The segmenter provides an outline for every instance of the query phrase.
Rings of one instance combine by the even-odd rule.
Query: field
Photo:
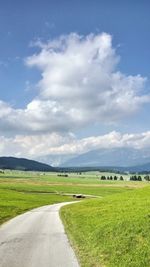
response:
[[[93,172],[78,174],[73,174],[69,173],[67,177],[60,176],[56,173],[44,173],[5,171],[5,174],[0,174],[0,224],[19,214],[36,207],[55,203],[74,200],[71,195],[81,193],[87,195],[87,198],[78,203],[64,207],[61,211],[61,215],[67,232],[80,260],[82,267],[90,267],[111,266],[116,267],[123,266],[143,267],[150,266],[150,213],[150,188],[148,182],[134,182],[128,181],[129,176],[125,175],[125,181],[102,181],[98,178],[104,173]]]
[[[102,266],[113,267],[150,267],[150,186],[119,194],[110,195],[104,198],[77,203],[74,205],[63,207],[61,211],[61,215],[65,225],[67,233],[68,233],[72,243],[76,250],[76,252],[79,257],[81,263],[81,267],[98,267]]]
[[[106,182],[99,180],[100,173],[83,173],[82,175],[76,174],[71,174],[67,177],[61,177],[56,173],[41,173],[31,172],[11,171],[7,170],[4,174],[0,173],[0,224],[11,218],[21,213],[33,208],[44,205],[66,201],[72,201],[72,194],[79,193],[98,196],[101,197],[125,191],[132,188],[133,183],[119,182],[117,184],[111,181]]]

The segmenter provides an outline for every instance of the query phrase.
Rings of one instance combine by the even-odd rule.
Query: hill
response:
[[[0,157],[0,169],[10,169],[15,170],[32,171],[55,171],[55,168],[54,168],[49,165],[36,161],[23,158],[7,157]]]

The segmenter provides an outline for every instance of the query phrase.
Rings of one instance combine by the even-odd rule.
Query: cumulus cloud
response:
[[[150,132],[138,134],[123,134],[114,131],[102,136],[92,136],[78,140],[73,133],[85,126],[104,123],[108,124],[117,122],[135,113],[146,103],[150,103],[150,96],[144,93],[147,79],[139,75],[134,76],[125,74],[119,71],[118,64],[120,59],[112,45],[112,38],[110,34],[103,33],[98,35],[91,34],[87,36],[81,36],[77,34],[71,34],[43,43],[38,40],[39,51],[25,60],[27,67],[38,68],[41,74],[41,78],[36,87],[38,87],[37,96],[23,108],[18,109],[3,101],[0,101],[0,155],[9,155],[32,158],[45,155],[74,155],[83,153],[94,149],[116,147],[122,147],[129,146],[140,149],[146,147],[150,147]]]
[[[127,76],[117,70],[117,63],[119,62],[119,58],[112,46],[112,39],[110,35],[105,33],[94,35],[93,34],[83,37],[76,34],[71,34],[67,36],[63,36],[46,44],[41,44],[41,52],[28,58],[26,62],[28,66],[40,68],[43,77],[39,83],[40,93],[40,98],[46,102],[47,101],[52,100],[61,111],[61,114],[68,118],[71,127],[80,127],[92,122],[110,122],[115,121],[136,111],[144,103],[150,101],[150,97],[147,95],[142,95],[142,91],[146,82],[146,78],[141,77],[140,75],[134,76]]]
[[[74,155],[81,154],[87,152],[91,150],[102,149],[106,149],[122,147],[130,147],[138,149],[150,148],[150,131],[139,134],[122,134],[118,132],[114,131],[107,134],[99,136],[93,136],[81,139],[77,139],[74,135],[70,134],[62,136],[55,134],[31,136],[25,136],[19,135],[14,138],[1,136],[0,139],[0,155],[7,155],[5,156],[11,155],[21,157],[25,157],[34,158],[47,155]]]
[[[121,147],[131,147],[137,149],[139,149],[150,148],[150,131],[138,134],[122,134],[119,132],[113,131],[109,133],[104,135],[98,136],[93,136],[85,138],[78,140],[75,138],[71,140],[70,138],[70,142],[51,148],[51,153],[62,154],[81,154],[87,152],[91,150],[102,149],[107,149]]]
[[[51,134],[41,135],[17,135],[14,137],[12,137],[0,136],[0,153],[1,157],[3,155],[7,156],[11,155],[21,157],[28,157],[30,158],[51,153],[53,153],[56,149],[57,148],[63,144],[70,142],[72,141],[70,140],[74,140],[74,135],[70,133],[64,135],[59,135],[55,133]]]
[[[118,68],[119,57],[112,45],[112,39],[111,35],[104,33],[95,35],[91,34],[87,36],[83,36],[73,33],[50,41],[44,44],[38,41],[40,51],[26,59],[26,66],[35,67],[39,69],[41,73],[41,79],[38,84],[39,92],[36,98],[31,101],[24,109],[16,109],[8,104],[0,101],[0,132],[7,132],[17,134],[28,134],[32,135],[37,134],[67,133],[79,129],[84,126],[96,123],[113,123],[136,112],[143,104],[150,101],[150,96],[143,93],[145,88],[146,78],[139,75],[135,76],[128,76],[120,72]]]

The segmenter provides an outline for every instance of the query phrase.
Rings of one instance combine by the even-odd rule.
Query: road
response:
[[[59,203],[61,204],[56,204],[42,207],[35,209],[18,216],[6,223],[0,227],[0,267],[79,267],[77,260],[73,251],[69,243],[66,235],[64,231],[64,228],[59,216],[59,210],[63,205],[70,204],[68,203]]]

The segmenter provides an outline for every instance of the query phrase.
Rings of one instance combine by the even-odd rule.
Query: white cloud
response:
[[[4,155],[7,156],[11,155],[14,156],[23,157],[27,157],[31,158],[46,154],[53,153],[54,150],[60,146],[65,143],[72,142],[70,141],[74,139],[74,135],[70,133],[64,136],[53,133],[54,134],[40,135],[17,135],[14,137],[10,137],[0,136],[0,156]]]
[[[25,136],[19,135],[14,138],[1,136],[0,139],[0,155],[7,155],[5,156],[11,155],[15,156],[24,157],[34,158],[47,155],[74,155],[81,154],[87,152],[91,150],[101,149],[105,148],[106,149],[121,147],[130,147],[138,149],[150,148],[150,131],[139,134],[122,134],[118,132],[114,131],[107,134],[99,136],[93,136],[81,139],[77,139],[74,135],[70,134],[62,136],[55,134],[42,135],[32,136]]]
[[[54,154],[81,154],[87,152],[91,150],[102,149],[107,149],[121,147],[130,147],[138,149],[150,148],[150,131],[138,134],[122,134],[118,132],[114,131],[104,135],[98,136],[93,136],[85,138],[78,140],[74,138],[68,143],[63,144],[56,147],[52,147],[51,149],[51,153]]]
[[[39,134],[66,133],[77,130],[84,126],[96,123],[112,123],[131,115],[135,112],[145,103],[150,102],[150,96],[143,93],[146,81],[146,78],[139,76],[128,76],[120,72],[117,68],[119,58],[115,50],[112,46],[112,39],[109,34],[104,33],[96,35],[92,34],[84,37],[77,34],[70,34],[51,41],[45,44],[38,42],[41,51],[26,59],[27,66],[40,68],[41,74],[41,79],[38,84],[39,89],[39,93],[36,98],[31,101],[24,109],[16,109],[1,101],[0,104],[1,109],[0,114],[0,132],[12,134],[26,134],[35,135]]]
[[[41,52],[28,58],[26,62],[28,66],[40,68],[43,77],[39,83],[40,93],[40,98],[45,101],[53,101],[61,111],[62,117],[63,115],[68,119],[71,128],[84,126],[85,124],[97,122],[112,122],[136,112],[143,103],[150,101],[150,96],[146,95],[142,95],[142,91],[146,82],[146,78],[141,77],[140,75],[134,76],[127,76],[118,71],[116,68],[119,59],[112,45],[112,39],[110,35],[105,33],[97,35],[90,35],[83,37],[76,34],[71,34],[67,36],[63,36],[46,44],[40,44]]]
[[[127,146],[138,148],[150,147],[150,132],[138,134],[122,134],[114,131],[102,136],[93,136],[78,140],[72,133],[88,125],[99,124],[104,123],[108,124],[113,123],[128,117],[137,112],[143,104],[150,102],[150,95],[144,94],[146,79],[140,75],[135,76],[122,74],[118,69],[119,57],[112,45],[112,39],[109,34],[103,33],[98,35],[91,34],[84,37],[77,34],[70,34],[48,42],[44,44],[38,41],[40,51],[26,59],[26,63],[28,67],[35,67],[39,69],[41,73],[41,79],[37,85],[39,90],[37,96],[24,108],[17,109],[6,103],[0,100],[0,155],[10,155],[27,157],[31,158],[51,154],[56,155],[60,154],[65,155],[73,155],[83,153],[94,149]]]

